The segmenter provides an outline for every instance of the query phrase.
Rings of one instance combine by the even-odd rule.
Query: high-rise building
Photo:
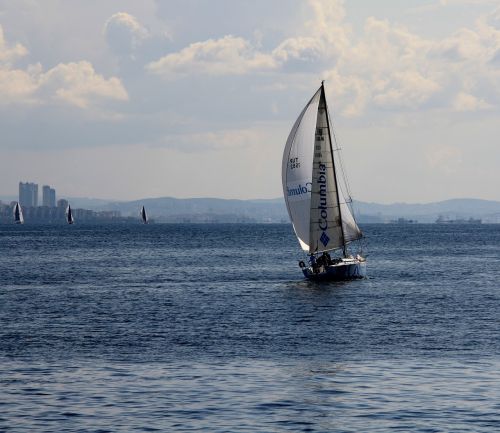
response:
[[[55,207],[56,205],[56,198],[55,189],[54,189],[47,185],[44,185],[42,189],[42,202],[43,206],[51,207]]]
[[[57,202],[57,206],[58,208],[62,208],[66,209],[68,205],[68,201],[64,199],[59,199]]]
[[[34,207],[38,206],[38,184],[32,183],[27,183],[19,182],[19,202],[21,206],[30,207]]]
[[[54,188],[51,188],[50,191],[50,198],[49,200],[51,208],[56,206],[56,192]]]

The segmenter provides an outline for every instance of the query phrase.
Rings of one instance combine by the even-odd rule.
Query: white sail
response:
[[[313,156],[313,146],[316,126],[318,106],[321,93],[320,89],[311,99],[304,109],[295,123],[289,135],[284,151],[282,165],[282,179],[284,196],[290,218],[296,235],[303,250],[309,251],[310,237],[310,218]]]
[[[347,183],[347,179],[343,171],[341,158],[337,147],[337,143],[332,142],[333,155],[333,159],[335,162],[335,168],[337,187],[339,192],[340,210],[344,240],[345,244],[362,238],[363,236],[362,232],[355,220],[351,206],[351,199]],[[330,137],[333,141],[335,137],[332,123],[327,109],[328,124],[330,132]]]
[[[145,225],[148,221],[147,213],[146,213],[144,205],[141,210],[140,214],[142,218],[144,224],[145,222]]]
[[[72,224],[74,223],[74,219],[70,205],[69,204],[66,210],[66,214],[67,222],[68,224]]]
[[[24,223],[24,219],[22,209],[19,203],[20,202],[17,202],[13,209],[14,219],[15,223],[19,224],[23,224]]]
[[[339,168],[332,142],[332,132],[323,85],[306,106],[297,120],[288,138],[283,156],[282,175],[284,195],[290,217],[297,237],[302,248],[310,254],[342,248],[348,243],[362,236],[349,207],[343,190]]]

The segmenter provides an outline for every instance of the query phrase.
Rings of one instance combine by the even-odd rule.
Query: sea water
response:
[[[303,257],[290,225],[193,225],[185,224],[24,226],[0,226],[0,432],[126,432],[130,431],[277,432],[492,432],[500,429],[500,225],[365,225],[368,279],[320,284],[305,281],[297,264]]]

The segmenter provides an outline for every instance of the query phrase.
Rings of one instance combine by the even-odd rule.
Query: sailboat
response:
[[[341,280],[366,277],[366,259],[359,254],[354,256],[349,253],[348,247],[351,242],[362,239],[363,235],[355,220],[351,207],[351,200],[328,110],[325,94],[324,81],[302,111],[291,130],[284,149],[282,165],[282,179],[284,196],[290,218],[301,248],[309,255],[309,263],[298,262],[305,277],[314,280]],[[329,252],[338,255],[332,259]]]
[[[67,222],[68,224],[72,224],[74,223],[74,219],[70,205],[69,204],[66,210],[66,216]]]
[[[141,217],[144,224],[146,224],[148,223],[148,219],[147,214],[145,210],[145,207],[143,206],[140,212]]]
[[[24,219],[22,209],[18,201],[16,204],[13,209],[14,221],[17,224],[22,224],[24,223]]]

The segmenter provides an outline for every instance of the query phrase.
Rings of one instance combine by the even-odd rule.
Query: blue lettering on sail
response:
[[[326,165],[320,161],[318,162],[319,168],[319,175],[317,181],[319,185],[319,204],[318,208],[320,211],[320,217],[318,220],[318,228],[324,232],[320,239],[326,248],[326,246],[330,240],[325,232],[328,228],[328,217],[327,194],[327,184],[326,169]]]
[[[310,193],[312,184],[309,182],[304,185],[300,184],[297,186],[292,188],[288,187],[287,188],[288,197],[294,196],[298,196],[304,194]]]

